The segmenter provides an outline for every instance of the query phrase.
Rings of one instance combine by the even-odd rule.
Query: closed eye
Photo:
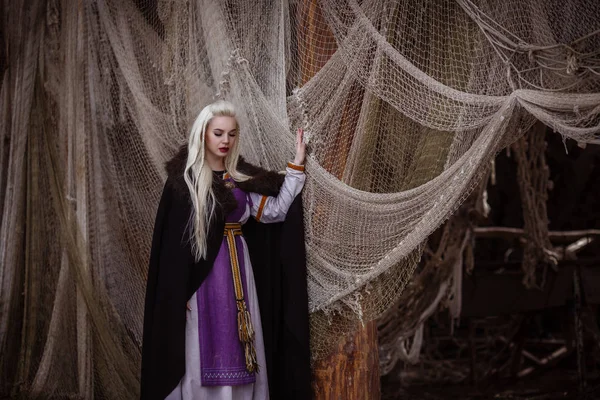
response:
[[[214,135],[218,137],[223,136],[221,135],[225,132],[223,130],[219,129],[214,129],[213,132]],[[237,134],[237,130],[236,132],[235,130],[228,133],[229,137],[235,137]]]

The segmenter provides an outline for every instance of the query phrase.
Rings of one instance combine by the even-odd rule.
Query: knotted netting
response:
[[[503,1],[435,0],[421,2],[380,0],[220,1],[96,0],[92,1],[22,0],[2,3],[1,97],[0,184],[0,330],[2,390],[28,394],[91,398],[129,399],[137,396],[145,283],[154,216],[165,177],[163,166],[185,140],[191,123],[202,107],[217,98],[227,98],[238,106],[244,157],[269,169],[281,169],[293,155],[295,128],[303,127],[309,144],[308,179],[303,193],[313,356],[322,357],[333,340],[381,314],[398,299],[412,275],[428,236],[454,212],[482,177],[496,153],[523,135],[537,118],[567,139],[598,143],[600,128],[600,8],[596,1],[520,0]]]

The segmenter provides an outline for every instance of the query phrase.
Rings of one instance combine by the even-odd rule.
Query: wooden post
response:
[[[323,400],[352,399],[377,399],[381,398],[380,387],[379,360],[377,346],[377,327],[375,321],[371,321],[352,335],[342,338],[337,347],[328,357],[316,363],[313,370],[314,379],[313,384],[315,399]]]
[[[317,362],[313,369],[313,380],[314,398],[319,400],[323,399],[380,399],[380,382],[377,340],[377,328],[374,321],[360,328],[354,333],[341,339],[337,347],[324,359]],[[297,30],[301,84],[305,83],[315,75],[334,53],[336,48],[335,39],[328,28],[317,0],[305,0],[298,5],[297,14]],[[345,164],[353,138],[347,136],[339,146],[335,146],[336,150],[325,156],[325,166],[341,180],[343,169],[338,166]],[[357,119],[345,115],[346,120],[355,125]],[[351,98],[362,98],[354,89],[350,95]],[[328,54],[323,57],[324,48]],[[351,106],[347,103],[346,108]]]

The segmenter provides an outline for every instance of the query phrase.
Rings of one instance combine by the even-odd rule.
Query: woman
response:
[[[193,125],[188,143],[167,165],[168,177],[158,209],[152,242],[145,308],[142,360],[142,399],[268,399],[310,399],[308,333],[308,311],[301,201],[298,195],[303,187],[305,146],[302,142],[302,131],[298,130],[294,163],[288,163],[285,177],[247,164],[239,156],[239,129],[233,106],[229,102],[220,101],[203,108]]]

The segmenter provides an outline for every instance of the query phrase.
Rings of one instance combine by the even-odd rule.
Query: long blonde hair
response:
[[[192,230],[192,248],[196,261],[206,257],[207,251],[206,241],[208,228],[214,215],[217,201],[212,188],[213,172],[206,162],[206,156],[205,139],[207,127],[212,119],[217,116],[226,116],[236,118],[234,105],[226,101],[218,101],[203,108],[196,119],[191,130],[188,143],[188,156],[184,173],[184,178],[189,190],[193,206],[190,222],[193,221]],[[236,125],[238,136],[224,160],[225,167],[227,171],[235,181],[246,181],[249,177],[237,171],[237,166],[239,157],[239,126],[236,119]]]

